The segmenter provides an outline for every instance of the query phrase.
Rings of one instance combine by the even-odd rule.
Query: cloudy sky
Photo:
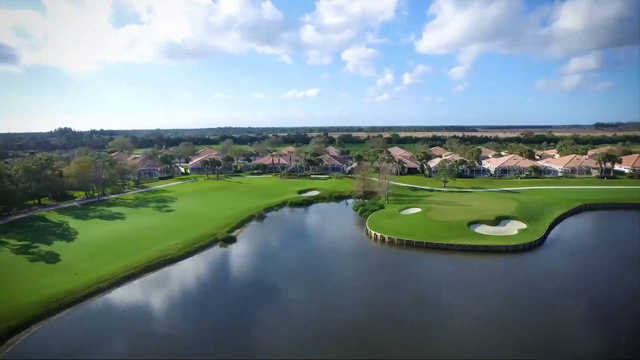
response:
[[[159,128],[183,128],[229,126],[380,125],[565,124],[640,120],[640,0],[493,1],[421,0],[184,0],[0,0],[0,132],[49,130],[63,125],[78,129]]]

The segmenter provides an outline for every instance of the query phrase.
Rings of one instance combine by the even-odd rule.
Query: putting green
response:
[[[598,189],[560,190],[556,189],[501,192],[479,192],[469,193],[429,191],[395,187],[390,197],[390,203],[383,209],[372,214],[367,221],[369,228],[375,232],[400,239],[438,243],[477,245],[511,245],[532,242],[541,237],[553,220],[563,213],[580,205],[594,203],[640,202],[640,189]],[[518,219],[528,226],[519,230],[517,234],[508,236],[489,236],[471,231],[469,226],[474,223],[481,222],[489,224],[500,218]],[[410,216],[402,215],[400,211],[414,207],[424,209]]]

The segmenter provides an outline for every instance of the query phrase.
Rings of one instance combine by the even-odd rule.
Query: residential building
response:
[[[586,156],[582,155],[572,154],[556,158],[541,160],[540,163],[546,166],[554,169],[558,171],[558,175],[583,176],[588,176],[597,175],[599,171],[596,162]]]
[[[395,146],[387,149],[393,158],[400,166],[396,169],[398,174],[411,174],[420,173],[420,169],[421,167],[419,163],[412,153],[399,147]]]
[[[439,146],[435,146],[431,148],[430,147],[430,152],[436,157],[442,157],[445,153],[449,152],[447,150]]]
[[[218,151],[208,148],[204,148],[197,152],[193,159],[189,163],[189,172],[192,174],[204,174],[207,169],[205,167],[205,161],[213,158],[221,161],[221,156]]]
[[[480,160],[484,160],[494,157],[499,154],[495,151],[491,149],[484,147],[481,146],[480,149],[481,149]]]
[[[556,158],[561,157],[556,149],[549,149],[547,150],[543,150],[539,151],[535,151],[536,159],[541,160]]]
[[[500,177],[505,176],[525,176],[530,174],[531,167],[536,166],[541,169],[541,175],[546,176],[553,175],[553,172],[546,169],[539,163],[522,157],[518,155],[513,154],[496,158],[492,158],[482,161],[482,166],[489,171],[490,174]]]
[[[616,152],[617,150],[615,146],[605,146],[603,147],[602,147],[590,150],[587,152],[587,156],[589,159],[593,159],[596,155],[600,153],[611,152]]]
[[[640,173],[640,154],[629,154],[631,155],[622,156],[621,158],[622,162],[619,164],[615,164],[615,169],[620,170],[626,173]]]

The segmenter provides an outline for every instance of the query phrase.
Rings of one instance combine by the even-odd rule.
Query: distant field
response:
[[[396,133],[401,136],[429,137],[434,136],[485,136],[490,137],[494,136],[501,137],[511,137],[518,136],[525,131],[532,131],[536,134],[545,134],[549,131],[537,129],[535,130],[523,129],[510,129],[504,130],[479,131],[475,132],[471,131],[434,131],[426,132],[422,131],[414,132],[408,132],[404,131],[396,132],[337,132],[329,133],[330,136],[338,136],[344,134],[351,134],[357,137],[363,137],[380,135],[387,136]],[[610,136],[614,134],[636,135],[640,135],[640,131],[604,131],[596,130],[574,129],[564,129],[560,130],[550,130],[550,132],[557,136],[570,136],[575,134],[580,135],[603,135]],[[319,133],[309,133],[309,135],[316,135]]]

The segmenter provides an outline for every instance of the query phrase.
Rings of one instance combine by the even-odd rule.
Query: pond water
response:
[[[362,224],[348,201],[296,209],[286,208],[269,214],[262,223],[252,222],[239,236],[238,242],[226,248],[216,247],[130,283],[76,307],[56,317],[16,345],[5,357],[245,357],[249,356],[296,357],[303,356],[438,357],[640,357],[640,349],[640,211],[598,211],[579,214],[562,222],[551,234],[546,243],[532,251],[514,254],[491,254],[397,248],[376,244],[364,236]]]

